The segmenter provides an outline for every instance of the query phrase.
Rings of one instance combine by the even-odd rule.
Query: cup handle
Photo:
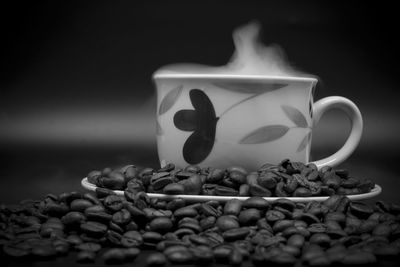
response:
[[[355,149],[359,143],[362,134],[363,128],[363,122],[361,114],[359,109],[353,102],[346,98],[338,96],[332,96],[321,99],[314,103],[313,109],[314,115],[313,121],[313,125],[317,124],[322,116],[327,110],[337,108],[343,110],[350,119],[352,127],[350,134],[345,143],[337,152],[330,156],[323,159],[312,162],[319,168],[320,168],[326,165],[333,166],[331,167],[338,165],[347,159],[352,153]]]

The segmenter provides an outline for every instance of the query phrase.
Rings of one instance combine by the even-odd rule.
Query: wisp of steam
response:
[[[155,74],[155,76],[166,74],[218,74],[241,75],[254,75],[286,77],[312,77],[312,75],[307,75],[302,72],[297,70],[288,63],[285,55],[282,49],[278,45],[270,46],[263,45],[260,39],[260,32],[261,28],[260,23],[252,22],[234,30],[233,36],[235,51],[227,65],[216,67],[194,64],[174,64],[165,66],[159,69]]]

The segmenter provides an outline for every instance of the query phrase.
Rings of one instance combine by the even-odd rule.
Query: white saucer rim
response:
[[[223,202],[227,201],[234,198],[243,201],[250,197],[228,196],[221,196],[199,195],[170,195],[154,193],[148,193],[149,198],[158,198],[164,200],[169,200],[179,198],[181,198],[191,202],[204,202],[212,200]],[[370,192],[361,194],[353,195],[346,195],[349,199],[354,201],[367,199],[372,198],[378,195],[382,192],[382,187],[375,183],[375,186]],[[297,202],[308,202],[315,201],[320,202],[324,201],[330,197],[328,196],[320,196],[316,197],[287,197],[285,198]],[[90,191],[96,191],[97,186],[93,184],[88,182],[87,177],[82,179],[81,184],[84,188]],[[274,201],[283,197],[263,197],[268,201]],[[124,191],[118,190],[112,190],[118,195],[124,195]]]

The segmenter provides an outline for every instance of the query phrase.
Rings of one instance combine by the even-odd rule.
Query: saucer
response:
[[[171,195],[155,193],[148,193],[149,198],[157,198],[163,200],[170,200],[178,198],[181,198],[189,202],[198,202],[215,201],[226,202],[229,200],[234,198],[243,201],[251,197],[232,196],[196,195]],[[378,195],[382,192],[382,188],[379,185],[375,184],[375,186],[370,192],[361,194],[353,195],[346,195],[351,200],[360,200],[372,198]],[[307,202],[316,201],[320,202],[324,201],[330,197],[328,196],[319,196],[315,197],[287,197],[285,198],[295,202]],[[97,186],[93,184],[88,182],[86,177],[82,179],[81,184],[85,189],[92,191],[96,190]],[[283,197],[263,197],[268,201],[274,201]],[[114,190],[117,195],[124,195],[124,191]]]

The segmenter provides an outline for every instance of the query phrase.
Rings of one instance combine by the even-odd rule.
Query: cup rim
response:
[[[317,83],[319,79],[312,77],[307,77],[285,76],[280,76],[258,75],[244,75],[222,74],[195,74],[183,73],[185,74],[179,73],[166,73],[162,74],[156,73],[151,77],[155,80],[160,79],[217,79],[240,80],[245,80],[264,81],[268,80],[281,81],[301,81]]]

